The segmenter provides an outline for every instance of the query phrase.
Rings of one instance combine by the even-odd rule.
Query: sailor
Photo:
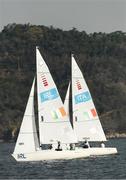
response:
[[[56,150],[58,151],[62,151],[61,145],[60,141],[58,141],[58,145]]]
[[[53,147],[51,143],[49,146],[49,149],[52,149]]]
[[[70,150],[75,150],[75,145],[76,144],[72,143],[70,145]]]
[[[104,148],[105,148],[105,145],[103,141],[101,143],[101,147]]]
[[[58,149],[60,149],[61,143],[60,145],[60,141],[58,141]]]
[[[87,140],[85,140],[83,147],[84,148],[90,148],[90,146]]]

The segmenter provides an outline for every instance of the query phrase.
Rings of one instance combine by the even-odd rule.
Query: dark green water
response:
[[[107,144],[108,145],[114,146],[118,148],[119,155],[113,155],[97,157],[92,157],[80,159],[70,160],[60,160],[52,161],[36,162],[22,163],[18,163],[12,158],[10,154],[13,152],[14,144],[10,143],[9,144],[5,143],[0,143],[0,179],[51,179],[49,178],[56,179],[126,179],[126,139],[114,139],[109,141]]]

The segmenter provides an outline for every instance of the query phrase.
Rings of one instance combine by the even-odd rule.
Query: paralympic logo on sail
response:
[[[53,89],[48,90],[41,93],[40,94],[40,98],[42,103],[46,101],[56,99],[59,95],[56,89],[57,88],[53,88]]]
[[[89,92],[87,91],[82,93],[81,93],[74,96],[75,100],[75,104],[76,104],[88,101],[91,99],[91,96]]]

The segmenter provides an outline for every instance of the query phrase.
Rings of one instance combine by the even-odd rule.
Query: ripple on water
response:
[[[12,153],[14,146],[14,144],[1,143],[0,146],[0,178],[3,179],[9,179],[7,178],[15,179],[19,179],[17,178],[24,179],[50,179],[48,178],[57,179],[80,179],[78,178],[93,179],[125,179],[126,177],[126,171],[125,173],[126,165],[126,139],[115,139],[109,141],[108,144],[112,144],[112,145],[117,147],[119,152],[119,155],[114,155],[85,158],[81,159],[63,160],[42,161],[40,162],[27,162],[23,163],[23,162],[19,163],[14,160],[11,156],[10,154]]]

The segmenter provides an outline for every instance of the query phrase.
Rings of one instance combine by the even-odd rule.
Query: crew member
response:
[[[87,140],[85,140],[83,147],[84,148],[90,148],[90,146]]]

